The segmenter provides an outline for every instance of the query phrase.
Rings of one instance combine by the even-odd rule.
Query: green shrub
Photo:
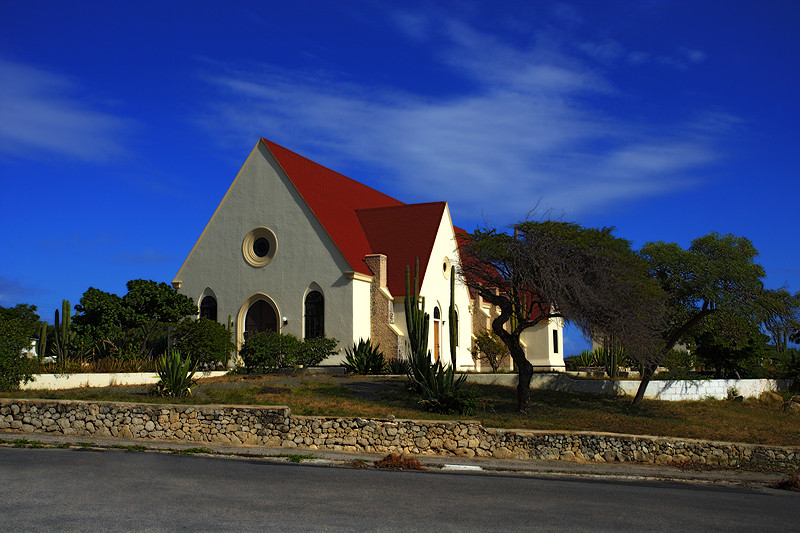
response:
[[[193,378],[197,368],[196,364],[192,366],[192,360],[188,356],[184,361],[181,357],[180,351],[173,349],[164,354],[158,361],[157,370],[160,379],[156,386],[156,390],[161,396],[180,397],[191,395],[191,391],[197,386]]]
[[[330,338],[314,338],[303,341],[290,334],[282,334],[274,332],[261,332],[248,335],[240,353],[248,373],[267,373],[283,368],[290,368],[298,365],[309,366],[317,365],[328,356],[334,354],[338,340]]]
[[[35,306],[21,304],[11,308],[0,307],[0,390],[15,390],[19,388],[21,382],[25,383],[30,380],[35,366],[35,360],[29,359],[22,354],[23,350],[29,347],[39,328],[39,317],[36,313]]]
[[[475,360],[488,363],[495,374],[501,366],[506,363],[510,355],[508,348],[495,333],[487,329],[479,333],[475,339],[475,345],[472,353]]]
[[[188,355],[201,368],[214,368],[218,366],[226,367],[231,353],[235,348],[231,333],[225,326],[215,321],[204,318],[197,320],[187,318],[178,323],[172,334],[173,347]]]
[[[246,368],[249,373],[263,373],[272,372],[278,369],[294,366],[294,356],[300,343],[298,338],[290,334],[283,334],[267,331],[248,335],[240,352]]]
[[[692,353],[686,350],[681,350],[671,349],[665,356],[661,364],[668,369],[668,377],[672,379],[685,379],[689,378],[694,370],[696,359]]]
[[[338,342],[335,338],[318,337],[307,339],[301,342],[294,355],[294,365],[301,365],[305,367],[317,365],[328,357],[335,354]]]
[[[386,369],[386,361],[383,353],[380,349],[379,345],[372,346],[370,339],[360,339],[358,343],[354,344],[352,348],[346,350],[346,357],[344,366],[348,373],[371,375],[383,374]]]

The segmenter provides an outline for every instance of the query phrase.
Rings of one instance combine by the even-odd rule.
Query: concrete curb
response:
[[[738,469],[689,470],[673,467],[631,463],[615,464],[604,464],[551,461],[523,461],[486,458],[469,458],[434,456],[414,456],[427,471],[466,475],[512,475],[559,479],[582,478],[624,481],[672,482],[759,487],[766,487],[785,478],[786,473],[754,471]],[[0,433],[0,446],[93,448],[109,450],[126,449],[133,451],[177,453],[187,449],[191,453],[207,454],[222,458],[290,463],[295,462],[309,466],[348,467],[369,467],[386,454],[378,454],[305,449],[300,447],[291,449],[254,446],[236,446],[202,443],[73,436],[32,433],[4,432]]]

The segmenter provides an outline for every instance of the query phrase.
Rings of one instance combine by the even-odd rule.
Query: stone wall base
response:
[[[90,402],[66,400],[0,399],[0,432],[48,433],[54,434],[188,442],[331,450],[358,452],[508,458],[527,460],[558,460],[588,462],[633,462],[665,465],[686,462],[725,466],[756,466],[761,465],[800,468],[800,447],[785,447],[605,433],[515,430],[485,428],[477,421],[432,421],[293,416],[288,407],[147,404],[114,402]]]

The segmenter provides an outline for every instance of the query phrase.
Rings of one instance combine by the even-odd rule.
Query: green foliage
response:
[[[195,319],[185,318],[176,325],[172,333],[172,340],[174,348],[186,354],[201,368],[215,368],[219,366],[225,367],[235,346],[232,340],[231,332],[223,325],[206,318]]]
[[[647,274],[645,261],[632,250],[630,241],[613,236],[613,228],[585,228],[569,222],[524,220],[512,226],[513,233],[492,229],[474,231],[460,248],[462,269],[465,282],[487,302],[497,306],[501,314],[492,321],[492,329],[508,348],[519,375],[517,390],[518,409],[526,413],[531,406],[529,385],[533,374],[533,368],[520,342],[520,335],[525,330],[551,318],[559,318],[576,326],[586,334],[613,336],[626,346],[642,349],[655,343],[661,328],[653,326],[660,320],[662,307],[661,288]]]
[[[65,365],[70,358],[70,345],[74,343],[75,334],[71,329],[71,308],[69,300],[62,300],[61,316],[58,310],[55,311],[55,336],[53,344],[54,351],[57,355],[58,361],[61,365]]]
[[[601,353],[602,359],[606,374],[610,379],[616,379],[619,375],[619,367],[625,364],[627,360],[624,348],[619,344],[612,342],[608,342],[603,347],[598,349]]]
[[[156,389],[159,395],[179,398],[191,395],[191,391],[197,386],[193,378],[197,369],[196,365],[192,365],[191,358],[182,359],[179,350],[170,350],[164,354],[158,362],[158,368],[157,372],[160,379],[156,386]]]
[[[449,414],[454,413],[465,415],[471,415],[476,411],[478,404],[477,398],[474,392],[463,387],[466,380],[466,374],[455,378],[455,368],[452,364],[444,367],[440,361],[432,364],[428,354],[412,354],[409,360],[409,371],[408,375],[412,390],[421,396],[420,402],[427,409],[434,412]]]
[[[768,337],[760,332],[758,325],[740,316],[729,313],[721,313],[709,318],[700,334],[694,336],[697,363],[709,370],[713,370],[716,378],[765,378],[769,372],[768,368],[771,357],[771,350],[767,343]]]
[[[344,366],[348,373],[368,375],[376,375],[383,374],[386,370],[387,364],[383,353],[378,344],[373,346],[370,339],[365,340],[362,338],[353,347],[346,350],[346,357]]]
[[[671,349],[665,356],[662,363],[668,370],[668,376],[672,379],[688,379],[692,374],[696,365],[696,358],[694,354],[685,350]]]
[[[410,370],[409,363],[405,359],[397,358],[393,358],[386,361],[387,365],[387,373],[394,375],[407,375]]]
[[[773,344],[780,353],[789,350],[789,342],[800,342],[800,338],[793,339],[793,335],[800,333],[800,292],[793,294],[785,289],[765,290],[759,299],[760,317],[766,332],[770,334]]]
[[[475,339],[475,344],[473,348],[473,357],[477,360],[488,363],[494,374],[509,359],[509,350],[496,334],[487,329],[480,332]]]
[[[602,363],[601,351],[597,350],[589,350],[587,349],[580,352],[572,358],[575,365],[579,367],[593,367],[600,366]]]
[[[113,356],[128,359],[161,353],[166,347],[166,325],[175,323],[184,317],[196,314],[197,310],[191,298],[180,294],[168,284],[145,280],[132,280],[127,283],[128,293],[122,297],[90,287],[84,294],[76,308],[77,314],[74,320],[76,340],[84,345],[87,353],[94,358]]]
[[[139,280],[130,280],[127,284],[128,293],[122,298],[123,325],[128,328],[138,328],[142,333],[142,340],[138,350],[141,355],[146,355],[148,340],[159,324],[167,324],[176,323],[184,317],[196,314],[197,309],[192,299],[179,293],[170,285],[149,280]]]
[[[294,355],[300,343],[298,338],[290,334],[281,334],[276,332],[266,331],[248,335],[240,351],[240,355],[244,361],[248,373],[263,373],[272,372],[278,369],[294,366]]]
[[[338,342],[336,338],[316,337],[314,338],[306,339],[301,342],[294,354],[293,365],[301,365],[305,367],[312,366],[316,366],[328,357],[335,354]]]
[[[338,340],[329,338],[315,338],[302,341],[293,335],[273,332],[261,332],[248,335],[239,355],[243,358],[247,373],[267,373],[283,368],[291,368],[299,365],[310,366],[318,364],[327,357],[334,354]]]
[[[30,380],[33,370],[34,362],[23,355],[23,350],[29,348],[39,326],[39,317],[36,313],[36,306],[20,304],[12,308],[0,307],[0,390],[15,390],[19,388],[21,382],[25,383]]]
[[[48,327],[46,323],[42,323],[41,326],[39,336],[37,340],[37,354],[39,362],[42,363],[47,352],[47,337]]]

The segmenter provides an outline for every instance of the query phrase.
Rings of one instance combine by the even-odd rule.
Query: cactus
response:
[[[458,339],[458,326],[457,315],[455,305],[455,267],[451,265],[450,286],[450,296],[449,319],[449,335],[451,362],[454,369],[456,366]]]
[[[69,342],[73,336],[70,330],[71,320],[71,309],[69,300],[62,300],[62,311],[61,320],[59,320],[60,316],[58,310],[55,311],[55,332],[56,336],[54,342],[57,355],[61,363],[65,363],[69,357]]]
[[[37,353],[39,361],[43,362],[45,355],[46,357],[47,337],[47,324],[43,323],[41,328],[40,333],[37,344]]]
[[[410,271],[410,267],[406,265],[406,289],[405,308],[406,320],[411,351],[413,356],[418,356],[425,355],[427,351],[428,338],[430,315],[425,312],[425,299],[421,298],[421,306],[419,295],[419,261],[417,257],[415,267],[414,290],[411,294]]]
[[[606,373],[610,379],[616,379],[619,375],[619,367],[624,355],[624,349],[613,341],[607,340],[604,344],[602,349],[603,355],[603,359]]]

